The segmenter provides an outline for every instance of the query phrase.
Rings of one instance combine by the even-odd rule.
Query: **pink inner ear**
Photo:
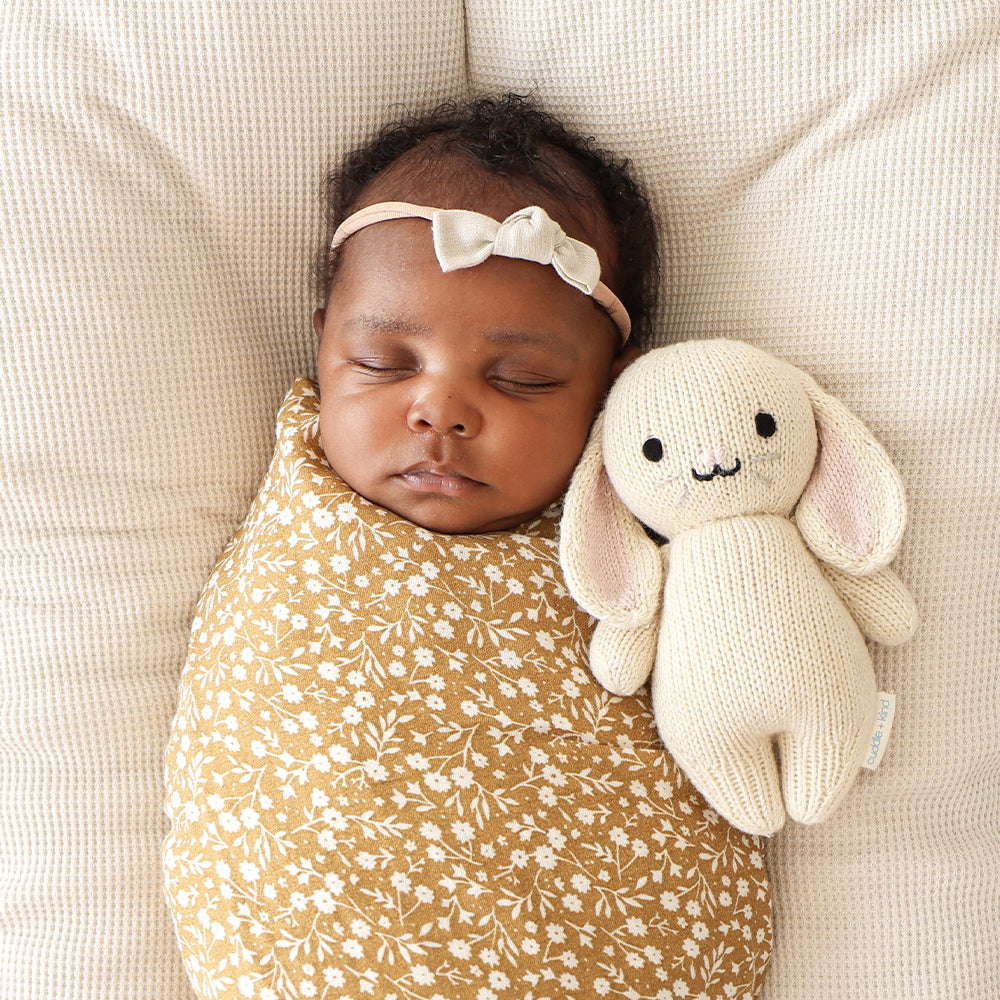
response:
[[[817,415],[817,425],[820,447],[816,465],[805,493],[815,510],[834,537],[842,544],[859,556],[867,556],[872,552],[876,539],[876,527],[872,498],[861,468],[848,443],[833,424]]]
[[[587,510],[585,529],[590,567],[595,587],[612,606],[630,609],[636,604],[636,594],[633,567],[628,541],[621,519],[623,511],[605,470],[601,470],[599,486],[594,492],[592,504]]]

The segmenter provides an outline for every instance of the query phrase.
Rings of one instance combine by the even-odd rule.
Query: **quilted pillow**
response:
[[[336,478],[320,450],[316,387],[300,378],[280,411],[275,456],[251,513],[223,555],[199,604],[167,761],[170,828],[165,855],[167,893],[188,971],[201,997],[357,996],[574,998],[611,995],[752,997],[763,982],[771,947],[769,892],[760,842],[723,822],[690,785],[658,742],[647,697],[616,699],[592,681],[585,658],[593,623],[568,596],[559,571],[556,510],[514,533],[463,536],[435,535],[361,499]]]

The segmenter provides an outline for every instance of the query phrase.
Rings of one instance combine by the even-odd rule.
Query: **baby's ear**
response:
[[[819,441],[817,460],[810,480],[795,510],[795,520],[806,543],[818,558],[836,568],[855,576],[868,575],[886,566],[896,555],[907,520],[905,497],[901,478],[884,450],[864,424],[838,400],[824,391],[805,373],[799,372],[813,407]]]
[[[317,337],[321,340],[323,335],[323,331],[325,326],[326,314],[326,309],[316,309],[313,315],[313,321],[314,327]]]
[[[649,625],[659,609],[662,587],[662,563],[658,548],[617,495],[604,468],[602,439],[603,417],[599,415],[565,497],[560,539],[560,559],[568,588],[578,603],[592,615],[618,628],[632,629]]]
[[[631,344],[627,344],[621,350],[613,362],[612,371],[612,380],[617,379],[622,372],[640,356],[640,350],[635,346]]]

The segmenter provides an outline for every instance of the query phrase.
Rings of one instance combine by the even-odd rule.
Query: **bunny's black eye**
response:
[[[769,413],[763,411],[758,413],[755,418],[755,424],[758,435],[764,438],[769,438],[775,434],[777,429],[775,418]]]
[[[663,449],[661,441],[655,437],[647,439],[643,444],[642,449],[644,457],[651,462],[659,462],[663,457]]]

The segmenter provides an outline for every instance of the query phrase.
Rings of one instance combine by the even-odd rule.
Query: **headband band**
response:
[[[435,253],[443,272],[476,266],[493,255],[522,259],[552,266],[563,280],[593,298],[608,314],[619,330],[623,344],[628,340],[631,328],[630,318],[621,301],[600,279],[601,268],[597,252],[587,244],[567,236],[560,226],[540,207],[534,206],[519,210],[501,222],[477,212],[462,210],[444,210],[402,202],[381,202],[359,210],[343,221],[334,234],[330,249],[335,250],[351,235],[361,229],[380,222],[406,218],[422,218],[431,221]]]

